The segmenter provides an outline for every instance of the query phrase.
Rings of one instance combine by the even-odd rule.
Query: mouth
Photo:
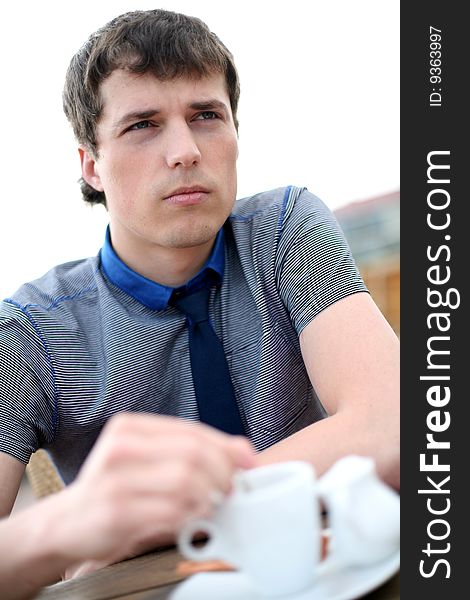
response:
[[[201,186],[192,186],[190,187],[184,187],[178,188],[170,193],[168,196],[164,197],[164,201],[170,204],[181,206],[187,206],[201,204],[208,197],[209,191],[208,189]]]

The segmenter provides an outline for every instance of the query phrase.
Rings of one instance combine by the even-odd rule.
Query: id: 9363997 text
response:
[[[440,107],[442,104],[442,67],[442,31],[430,25],[429,32],[429,81],[431,85],[431,89],[429,97],[429,105],[432,107]]]

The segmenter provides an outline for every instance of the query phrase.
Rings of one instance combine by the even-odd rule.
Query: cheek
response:
[[[139,188],[139,183],[145,179],[145,163],[134,156],[127,156],[123,157],[115,157],[111,160],[106,161],[101,178],[106,193],[117,198],[122,197],[128,202],[134,195],[138,194]]]
[[[217,160],[219,164],[219,167],[224,169],[227,174],[234,174],[236,171],[236,163],[238,156],[238,144],[236,139],[233,140],[225,141],[223,145],[219,145],[215,154]],[[224,150],[221,152],[221,148]]]
[[[238,147],[238,139],[235,137],[229,145],[228,149],[230,156],[230,157],[234,164],[237,161],[239,152]]]
[[[232,191],[234,195],[236,194],[237,182],[237,170],[238,148],[238,141],[236,140],[232,145],[229,160],[231,167],[231,173],[233,190]]]

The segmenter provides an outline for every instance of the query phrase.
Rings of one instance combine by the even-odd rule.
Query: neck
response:
[[[185,248],[169,248],[146,242],[135,245],[122,243],[120,236],[111,231],[113,249],[122,261],[133,270],[148,279],[165,286],[172,287],[178,287],[184,284],[198,273],[209,257],[214,243],[214,238],[203,244],[197,246]]]

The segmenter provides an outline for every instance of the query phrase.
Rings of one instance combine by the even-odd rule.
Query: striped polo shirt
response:
[[[199,419],[191,372],[185,315],[169,305],[164,287],[146,280],[119,261],[108,241],[96,257],[57,266],[41,278],[22,287],[0,306],[0,450],[26,463],[32,453],[42,446],[49,452],[66,484],[73,480],[106,421],[118,411],[141,411],[195,420]],[[266,192],[237,201],[217,240],[207,266],[223,278],[221,284],[212,286],[209,311],[212,324],[223,345],[245,430],[257,450],[262,450],[327,415],[310,382],[300,353],[299,334],[321,311],[343,297],[366,290],[339,225],[324,204],[304,188],[288,187]]]

